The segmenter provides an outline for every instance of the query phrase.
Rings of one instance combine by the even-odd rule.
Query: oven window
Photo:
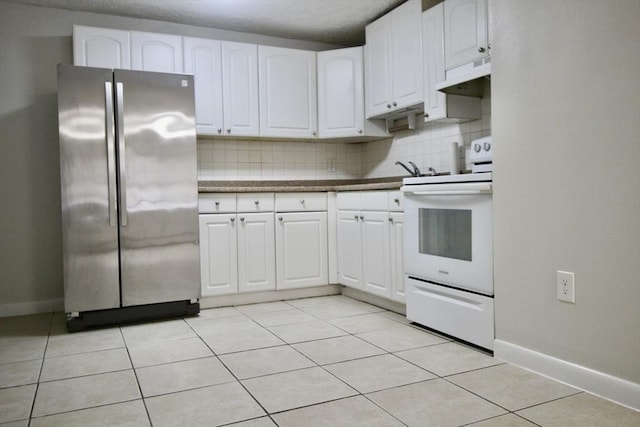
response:
[[[421,208],[419,211],[419,249],[420,253],[430,255],[467,261],[472,261],[472,210],[448,209],[433,209]]]

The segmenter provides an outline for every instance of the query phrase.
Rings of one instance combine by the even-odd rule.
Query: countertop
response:
[[[217,193],[232,192],[236,193],[257,192],[312,192],[335,191],[354,191],[377,190],[398,190],[402,185],[402,179],[405,177],[387,177],[383,178],[359,179],[323,180],[296,180],[292,181],[286,180],[258,181],[227,181],[223,180],[211,181],[198,181],[198,191],[201,193]]]

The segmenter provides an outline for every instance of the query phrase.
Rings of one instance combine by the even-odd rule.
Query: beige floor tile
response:
[[[341,317],[369,314],[371,312],[360,307],[344,304],[337,304],[333,305],[321,305],[304,308],[305,312],[317,318],[324,320],[333,319]]]
[[[384,351],[354,336],[345,336],[296,344],[292,346],[301,352],[318,364],[323,365],[372,356],[385,353]]]
[[[41,382],[57,380],[109,372],[131,369],[131,365],[126,348],[116,348],[118,349],[105,350],[87,353],[83,353],[65,356],[51,357],[45,359],[42,367],[42,372],[40,378]]]
[[[63,380],[41,383],[38,388],[33,410],[33,416],[37,417],[115,403],[138,399],[141,397],[133,370],[129,370]]]
[[[250,316],[254,314],[272,312],[284,310],[289,310],[293,307],[286,302],[282,301],[276,301],[272,302],[260,303],[254,304],[242,305],[233,307],[242,313]]]
[[[235,316],[244,315],[234,307],[221,307],[219,308],[202,309],[197,316],[186,317],[185,321],[190,324],[192,320],[199,319],[216,319]]]
[[[395,353],[396,355],[421,367],[430,371],[439,376],[446,376],[505,363],[477,350],[452,342],[447,343],[439,344]]]
[[[231,382],[236,380],[216,357],[205,358],[159,365],[136,369],[138,379],[144,397],[146,397],[191,389]]]
[[[29,417],[36,388],[35,384],[27,385],[2,389],[0,389],[0,423],[4,423],[28,419]]]
[[[150,416],[154,427],[171,426],[214,426],[236,422],[258,417],[266,414],[240,384],[235,382],[153,397],[145,399]]]
[[[37,383],[42,364],[42,360],[31,360],[33,361],[17,362],[4,364],[0,364],[0,388],[4,388]]]
[[[380,315],[395,321],[406,325],[410,325],[411,323],[406,317],[406,315],[397,313],[390,311],[384,311],[386,312],[381,312]]]
[[[0,347],[0,364],[42,359],[47,345],[46,341],[26,341]]]
[[[539,425],[553,427],[605,427],[640,426],[640,413],[587,393],[581,393],[567,397],[519,411],[517,414]]]
[[[329,323],[352,334],[356,334],[380,330],[385,330],[397,328],[403,326],[403,324],[392,320],[377,313],[372,313],[363,315],[345,317],[329,320]]]
[[[51,323],[52,313],[46,313],[42,314],[7,317],[3,317],[0,323],[0,334],[3,335],[9,331],[32,330],[37,330],[41,333],[48,333]]]
[[[48,331],[42,332],[38,329],[28,329],[26,330],[13,330],[5,332],[0,335],[0,352],[2,347],[11,345],[32,343],[37,342],[42,343],[46,343],[48,336]]]
[[[141,344],[163,341],[168,341],[191,338],[195,338],[196,335],[192,328],[183,320],[166,320],[154,322],[121,327],[122,333],[127,345],[143,345]]]
[[[59,335],[52,335],[49,340],[45,357],[53,357],[111,349],[120,348],[126,346],[119,328],[115,327],[114,328],[102,329],[73,333],[63,333]]]
[[[127,402],[114,404],[48,416],[33,419],[31,423],[31,427],[68,427],[72,426],[93,427],[109,426],[128,427],[139,427],[150,426],[149,420],[142,400],[134,400]]]
[[[266,327],[282,325],[297,324],[314,320],[317,320],[310,315],[298,309],[293,308],[288,310],[282,310],[270,312],[248,314],[251,318],[261,325]]]
[[[309,427],[401,427],[403,424],[362,396],[357,396],[280,413],[272,416],[280,427],[298,427],[302,426]]]
[[[244,379],[316,366],[313,362],[295,350],[288,346],[274,347],[230,354],[219,356],[223,363],[240,379]]]
[[[0,423],[0,427],[28,427],[29,425],[29,420],[27,419],[28,420],[24,420],[6,423]]]
[[[380,330],[358,334],[357,336],[373,344],[390,352],[395,352],[447,342],[447,340],[422,330],[403,325],[401,327],[388,330]]]
[[[421,427],[426,426],[457,426],[481,420],[506,413],[505,410],[442,379],[434,379],[423,382],[368,394],[367,397],[391,414],[409,426]]]
[[[536,425],[514,414],[511,413],[492,418],[482,421],[467,425],[470,427],[535,427]]]
[[[535,405],[577,393],[578,390],[517,367],[506,364],[495,366],[448,377],[450,381],[509,410],[513,411]]]
[[[288,343],[295,343],[314,340],[329,338],[347,335],[347,332],[321,320],[312,320],[314,321],[305,322],[301,324],[296,324],[273,326],[267,328],[281,339]]]
[[[127,347],[134,367],[137,368],[174,362],[201,358],[214,355],[210,349],[198,338],[188,338],[188,339],[169,341],[163,341]]]
[[[357,394],[357,392],[321,368],[316,367],[306,369],[282,373],[245,380],[241,381],[249,391],[269,413],[277,412],[351,396]]]
[[[251,420],[238,423],[231,424],[226,427],[277,427],[275,423],[268,417],[262,417]]]
[[[198,335],[202,336],[214,334],[225,333],[231,330],[237,330],[243,328],[249,328],[258,326],[254,321],[242,314],[239,315],[220,318],[195,318],[190,320],[189,324]]]
[[[284,344],[284,342],[267,330],[257,324],[253,324],[249,326],[234,328],[230,328],[214,333],[210,333],[202,336],[202,338],[213,350],[218,355],[223,354],[276,346]]]
[[[357,390],[361,393],[367,393],[422,381],[435,378],[432,374],[395,356],[388,354],[349,361],[325,366],[324,368]]]

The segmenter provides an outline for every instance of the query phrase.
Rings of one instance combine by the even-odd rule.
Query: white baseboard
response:
[[[495,340],[494,347],[494,356],[512,364],[580,389],[615,402],[640,412],[640,384],[635,383],[541,353],[501,340]]]
[[[0,317],[6,317],[55,312],[60,312],[64,311],[64,298],[57,298],[46,300],[32,301],[21,303],[0,304]]]
[[[259,292],[240,294],[234,294],[221,296],[203,297],[200,298],[200,309],[223,307],[226,306],[261,303],[277,301],[283,300],[305,298],[330,295],[335,295],[340,293],[339,285],[325,285],[321,286],[288,290]]]
[[[359,290],[351,288],[346,286],[342,286],[342,294],[349,297],[395,312],[399,314],[406,315],[406,305],[383,297]]]

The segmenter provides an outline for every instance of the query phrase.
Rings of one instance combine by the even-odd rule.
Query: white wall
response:
[[[494,221],[496,337],[505,347],[520,353],[525,364],[537,358],[549,367],[555,363],[553,357],[569,363],[557,375],[573,369],[578,376],[605,374],[612,377],[604,379],[636,394],[624,403],[640,408],[640,6],[637,0],[491,0],[494,42],[492,52],[493,135],[496,148],[494,162]],[[556,301],[556,270],[575,271],[576,305]]]
[[[29,311],[43,311],[62,308],[61,299],[63,295],[57,111],[56,98],[56,63],[72,63],[72,25],[75,24],[185,35],[315,50],[328,49],[330,45],[246,34],[146,20],[68,11],[0,2],[0,316]]]

